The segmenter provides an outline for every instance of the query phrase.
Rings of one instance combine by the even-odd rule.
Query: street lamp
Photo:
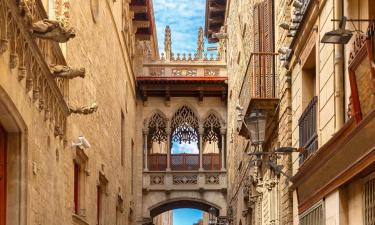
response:
[[[340,21],[339,28],[335,30],[325,33],[321,41],[321,43],[341,44],[347,44],[350,40],[353,34],[352,35],[352,31],[348,30],[345,29],[346,25],[347,18],[344,15]]]
[[[257,148],[257,147],[261,149],[262,145],[263,144],[265,140],[266,124],[267,119],[266,114],[266,112],[260,110],[256,110],[250,113],[250,114],[244,121],[250,136],[251,144],[252,145]]]
[[[216,211],[218,210],[212,207],[210,207],[208,211],[209,215],[209,218],[208,225],[225,225],[229,224],[225,221],[219,221],[217,217],[218,212]]]

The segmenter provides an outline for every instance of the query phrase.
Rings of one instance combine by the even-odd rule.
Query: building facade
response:
[[[372,183],[374,142],[372,137],[374,120],[373,81],[373,32],[374,6],[372,1],[237,1],[227,1],[227,11],[223,28],[227,36],[226,42],[228,74],[232,74],[228,87],[228,130],[231,140],[228,144],[228,190],[234,196],[228,195],[229,222],[237,224],[371,224],[371,213]],[[348,43],[337,44],[327,43],[325,39],[328,32],[340,28],[354,34]],[[263,116],[259,120],[265,118],[263,126],[264,139],[259,146],[258,140],[251,135],[251,117],[261,112]],[[344,15],[347,20],[346,29],[342,22]],[[275,95],[269,94],[269,90],[274,90]],[[271,76],[274,80],[267,80]]]

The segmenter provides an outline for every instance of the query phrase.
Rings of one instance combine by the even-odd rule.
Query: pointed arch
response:
[[[172,139],[174,142],[178,142],[181,144],[182,142],[186,143],[197,142],[199,138],[198,135],[199,122],[198,118],[194,112],[191,108],[185,105],[181,107],[174,113],[174,114],[171,120],[171,127]]]
[[[168,118],[166,114],[162,111],[158,109],[155,109],[153,110],[149,113],[148,114],[145,118],[143,122],[144,122],[144,126],[145,128],[148,127],[150,120],[155,114],[158,114],[167,121],[168,121]]]
[[[221,127],[225,127],[226,123],[226,121],[219,112],[214,109],[211,109],[207,111],[204,115],[203,120],[205,120],[212,114],[216,116],[218,118],[221,125]]]

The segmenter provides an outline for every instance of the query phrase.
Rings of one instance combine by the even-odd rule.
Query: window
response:
[[[116,213],[116,225],[119,225],[123,224],[122,222],[122,218],[123,216],[122,215],[124,211],[123,200],[121,196],[119,195],[117,196]]]
[[[370,175],[365,181],[363,188],[363,205],[364,225],[374,225],[375,206],[374,202],[375,196],[375,177],[374,175]]]
[[[318,149],[317,121],[317,103],[318,99],[316,95],[317,90],[316,89],[316,47],[314,47],[309,55],[306,59],[302,68],[302,86],[301,90],[302,94],[302,106],[304,109],[298,122],[299,124],[299,141],[300,147],[305,149],[300,158],[300,164],[302,164],[312,153]]]
[[[125,140],[126,140],[125,135],[125,117],[123,111],[121,111],[121,140],[120,155],[121,165],[124,166],[125,149],[125,143],[126,145]]]
[[[325,221],[323,209],[323,202],[320,202],[305,213],[300,217],[300,225],[324,225]]]
[[[85,186],[87,175],[85,171],[86,171],[87,162],[88,158],[84,151],[78,147],[76,149],[76,155],[74,160],[73,163],[74,176],[73,177],[74,181],[73,186],[73,193],[74,191],[73,198],[73,213],[78,216],[83,217],[85,217]]]
[[[97,225],[103,225],[105,220],[105,218],[104,218],[106,214],[105,209],[105,203],[106,203],[105,199],[105,195],[107,191],[108,180],[107,179],[103,173],[99,172],[99,185],[97,185]]]
[[[135,158],[134,151],[134,141],[132,138],[131,143],[131,160],[132,158],[131,163],[131,177],[130,175],[131,179],[131,194],[133,194],[134,178],[133,179],[134,175],[134,162]]]
[[[74,163],[74,213],[78,215],[79,213],[79,203],[80,189],[79,191],[80,182],[79,177],[80,179],[80,169],[79,165],[75,162]]]

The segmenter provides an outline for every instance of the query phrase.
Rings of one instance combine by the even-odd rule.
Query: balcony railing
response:
[[[47,14],[40,0],[28,1],[22,1],[21,5],[17,5],[17,1],[7,0],[0,0],[0,46],[4,58],[5,51],[9,51],[9,66],[11,70],[17,70],[17,78],[20,83],[24,85],[27,94],[35,104],[39,111],[44,112],[45,120],[51,120],[54,124],[55,136],[62,136],[65,130],[66,118],[69,114],[69,110],[64,98],[67,94],[68,88],[68,84],[66,80],[55,79],[52,75],[49,68],[49,64],[53,64],[66,65],[63,55],[57,43],[44,40],[36,39],[29,33],[29,27],[32,22],[47,18]],[[20,8],[24,12],[22,16]]]
[[[203,169],[208,170],[219,170],[221,167],[221,159],[220,154],[212,153],[208,154],[203,154]]]
[[[167,166],[167,154],[150,154],[148,157],[149,169],[152,171],[161,171],[166,170]]]
[[[251,99],[273,99],[277,97],[277,80],[278,78],[275,72],[274,66],[275,60],[277,53],[264,53],[261,52],[257,53],[251,53],[249,61],[243,81],[240,92],[240,103],[246,110],[250,103]]]
[[[171,157],[171,169],[174,170],[198,170],[199,168],[199,154],[172,154]]]
[[[300,160],[300,164],[301,164],[312,154],[318,149],[317,123],[317,96],[315,96],[310,102],[302,114],[299,120],[299,139],[300,147],[304,149],[305,150],[301,153]]]

